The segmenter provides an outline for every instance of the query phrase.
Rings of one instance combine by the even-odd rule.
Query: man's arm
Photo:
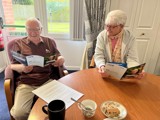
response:
[[[31,72],[33,70],[33,66],[26,66],[22,64],[11,64],[11,69],[18,72],[19,73],[23,73],[21,72],[27,73]]]

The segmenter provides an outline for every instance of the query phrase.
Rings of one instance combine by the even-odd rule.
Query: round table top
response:
[[[69,74],[65,76],[58,80],[60,82],[84,94],[85,95],[78,100],[81,101],[85,99],[90,99],[94,100],[97,104],[97,109],[94,117],[91,118],[91,120],[102,120],[106,118],[103,114],[100,109],[100,107],[103,102],[111,100],[116,101],[120,103],[126,107],[127,111],[127,113],[126,120],[159,120],[160,108],[159,109],[160,103],[160,77],[152,74],[146,73],[145,77],[143,79],[139,80],[123,79],[125,80],[117,80],[109,78],[103,79],[99,73],[98,72],[96,68],[91,68],[93,69],[89,69],[83,70]],[[42,106],[47,103],[46,102],[39,98],[34,105],[29,116],[29,120],[45,120],[47,119],[47,115],[42,112]],[[77,103],[75,103],[67,109],[66,112],[65,120],[82,120],[86,119],[81,112],[77,105]]]

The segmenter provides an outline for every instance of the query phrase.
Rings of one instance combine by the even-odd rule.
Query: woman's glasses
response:
[[[106,28],[113,29],[117,28],[119,25],[105,25]]]

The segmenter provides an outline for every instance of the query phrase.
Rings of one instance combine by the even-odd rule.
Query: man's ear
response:
[[[40,29],[41,33],[42,31],[42,26]]]

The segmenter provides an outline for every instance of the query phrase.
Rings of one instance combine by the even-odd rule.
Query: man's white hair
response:
[[[110,12],[109,12],[105,21],[105,24],[108,25],[123,25],[124,26],[126,22],[127,18],[127,16],[125,12],[121,10],[114,10]]]
[[[26,22],[25,26],[28,27],[27,24],[31,22],[37,22],[39,25],[41,29],[43,27],[40,21],[36,18],[30,17],[32,18],[28,18],[26,21]]]

